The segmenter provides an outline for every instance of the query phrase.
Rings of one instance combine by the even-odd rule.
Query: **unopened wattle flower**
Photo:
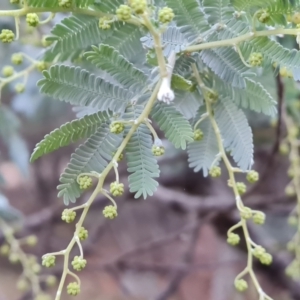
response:
[[[159,99],[157,100],[164,102],[168,104],[174,100],[175,96],[173,91],[170,86],[170,81],[168,77],[164,78],[163,77],[162,83],[159,90],[157,98]]]

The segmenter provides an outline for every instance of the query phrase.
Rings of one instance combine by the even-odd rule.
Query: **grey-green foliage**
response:
[[[82,138],[89,138],[73,154],[70,163],[62,175],[59,196],[63,196],[66,203],[75,201],[81,194],[75,178],[82,172],[94,171],[102,172],[115,151],[144,109],[159,78],[153,39],[144,27],[117,21],[112,22],[110,29],[103,30],[98,27],[99,18],[77,14],[67,17],[54,27],[49,38],[53,43],[45,50],[44,59],[50,61],[56,59],[59,63],[43,73],[44,77],[38,84],[42,93],[75,106],[81,118],[66,124],[51,133],[38,145],[31,159],[33,159]],[[259,69],[246,67],[233,43],[225,47],[216,47],[193,53],[184,53],[185,49],[191,45],[235,38],[249,33],[252,29],[250,21],[258,9],[264,8],[275,15],[268,24],[282,25],[286,20],[284,16],[292,7],[284,1],[231,0],[157,0],[153,2],[160,7],[168,6],[172,8],[176,17],[165,29],[162,35],[165,59],[174,51],[176,55],[176,62],[173,72],[172,85],[176,99],[169,105],[158,101],[154,106],[149,117],[153,123],[161,129],[163,135],[172,142],[175,148],[187,149],[189,165],[196,171],[202,170],[205,177],[213,162],[217,163],[219,151],[215,134],[209,119],[205,119],[198,127],[205,133],[202,141],[193,142],[193,126],[204,110],[203,96],[197,85],[192,69],[192,64],[197,64],[200,74],[207,85],[218,93],[219,101],[213,108],[216,120],[219,125],[226,149],[230,151],[238,166],[244,170],[249,169],[253,161],[253,150],[252,133],[242,109],[248,109],[271,116],[276,116],[276,102],[265,87],[258,80]],[[132,136],[125,149],[129,175],[129,189],[138,197],[146,197],[154,193],[158,185],[159,167],[151,149],[155,141],[149,128],[143,123]],[[299,51],[285,48],[274,38],[264,37],[254,37],[238,44],[239,48],[246,62],[252,52],[261,52],[264,60],[263,67],[274,62],[293,71],[295,79],[300,78],[300,60]],[[75,2],[75,6],[79,5],[85,9],[104,12],[114,15],[117,7],[125,2],[123,0],[103,1],[98,0],[90,1]],[[125,134],[115,135],[109,132],[109,125],[112,120],[127,120]],[[41,0],[28,0],[31,6],[57,6],[57,1]],[[80,62],[81,67],[67,66],[67,60]],[[265,24],[260,23],[256,20],[258,30],[267,28]],[[245,15],[238,16],[241,10],[245,11]],[[157,16],[157,9],[153,12],[153,16]],[[94,69],[89,71],[91,64]]]
[[[125,151],[128,167],[128,172],[133,174],[128,176],[129,182],[129,186],[130,192],[135,193],[135,198],[139,198],[141,195],[145,199],[148,195],[152,196],[158,186],[158,182],[154,178],[158,178],[160,173],[157,161],[153,155],[151,150],[153,143],[151,133],[146,125],[142,124],[133,135],[126,147]],[[139,105],[128,107],[128,108],[124,117],[127,120],[134,120],[142,113],[143,107]]]
[[[72,154],[70,162],[62,174],[60,178],[61,183],[58,187],[59,192],[58,196],[64,198],[64,203],[75,202],[80,195],[81,191],[77,182],[77,178],[81,173],[94,171],[100,173],[102,172],[112,158],[114,153],[119,145],[122,139],[121,135],[112,134],[107,124],[103,123],[98,127],[97,131],[90,136],[87,141],[76,149],[74,154]]]

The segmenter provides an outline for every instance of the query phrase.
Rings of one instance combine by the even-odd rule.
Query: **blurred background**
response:
[[[256,289],[250,284],[248,291],[242,294],[235,291],[233,284],[234,278],[245,266],[247,257],[243,241],[238,247],[233,248],[226,243],[226,232],[238,219],[233,196],[227,185],[227,176],[225,168],[220,179],[206,178],[188,168],[186,153],[174,149],[164,141],[168,151],[159,161],[161,168],[160,186],[154,196],[146,200],[136,199],[127,191],[118,201],[119,215],[116,220],[106,220],[101,213],[108,200],[98,197],[84,225],[89,231],[89,238],[83,244],[88,266],[79,274],[82,281],[81,294],[77,296],[77,300],[120,300],[124,299],[149,300],[193,300],[198,299],[221,300],[257,299]],[[77,145],[66,147],[44,157],[29,165],[29,157],[36,143],[52,130],[75,117],[71,107],[56,100],[48,99],[40,95],[36,83],[42,74],[36,72],[30,74],[24,94],[15,94],[13,84],[2,91],[2,105],[0,109],[0,215],[15,228],[15,235],[19,238],[30,235],[36,235],[39,241],[35,247],[24,246],[24,252],[38,256],[39,261],[43,254],[64,249],[68,244],[74,232],[74,224],[68,225],[61,220],[61,213],[64,208],[62,200],[57,198],[57,188],[59,176]],[[289,166],[288,158],[278,153],[279,140],[284,134],[284,124],[279,121],[276,126],[271,126],[271,120],[261,115],[247,112],[254,133],[255,145],[255,169],[260,173],[261,179],[256,185],[250,187],[244,198],[246,205],[254,209],[261,209],[267,214],[267,221],[264,227],[249,223],[250,233],[256,243],[262,245],[273,255],[274,261],[270,268],[254,263],[260,281],[266,292],[276,300],[300,299],[300,282],[293,281],[285,275],[285,269],[292,259],[292,255],[287,252],[286,245],[297,230],[287,224],[287,217],[295,205],[295,199],[286,197],[284,190],[289,181],[287,170]],[[22,272],[20,264],[11,264],[5,255],[0,257],[0,300],[29,300],[33,297],[28,293],[20,291],[16,286]],[[47,26],[32,33],[25,28],[21,43],[10,45],[0,45],[0,68],[10,63],[11,53],[22,51],[35,58],[41,54],[39,39],[50,30]],[[262,74],[261,79],[279,102],[279,108],[285,109],[282,100],[296,102],[298,93],[297,85],[284,82],[270,73]],[[58,259],[55,268],[41,271],[41,278],[52,274],[60,279],[63,261]],[[126,163],[122,162],[120,166],[120,181],[126,185],[127,178]],[[0,18],[0,28],[14,28],[13,19]],[[43,286],[48,293],[54,296],[57,286],[50,288]],[[77,204],[84,203],[89,196],[87,191]],[[4,237],[0,231],[0,245],[4,243]],[[70,299],[65,293],[61,299]],[[7,8],[1,2],[1,9]],[[73,255],[79,255],[76,248]],[[245,180],[244,174],[238,179]]]

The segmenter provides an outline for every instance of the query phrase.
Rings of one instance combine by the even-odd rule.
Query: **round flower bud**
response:
[[[258,181],[259,179],[259,173],[253,170],[252,169],[249,173],[248,171],[246,178],[249,183],[254,183]]]
[[[75,296],[79,294],[80,292],[80,287],[78,283],[76,282],[72,282],[74,283],[70,283],[67,287],[67,293],[70,295]]]
[[[163,146],[159,146],[153,145],[152,148],[152,152],[154,156],[162,156],[165,152],[165,148]]]
[[[16,65],[19,65],[23,63],[23,55],[20,53],[16,53],[14,54],[13,54],[11,58],[11,62]]]
[[[117,18],[122,21],[126,21],[130,19],[131,19],[131,8],[127,5],[120,5],[118,9],[116,11]]]
[[[88,230],[87,230],[83,227],[82,226],[79,230],[78,236],[81,241],[83,241],[87,239],[88,237]]]
[[[20,94],[24,92],[25,90],[25,85],[21,83],[19,83],[15,85],[15,89],[16,93],[19,93]]]
[[[281,67],[279,71],[280,76],[283,77],[290,77],[291,74],[289,70],[285,67]]]
[[[290,277],[295,280],[299,279],[300,277],[300,266],[298,261],[296,260],[294,260],[286,269],[285,271],[286,275]]]
[[[37,274],[40,273],[41,269],[41,266],[38,264],[34,264],[32,267],[32,271]]]
[[[129,0],[130,5],[133,10],[136,14],[143,14],[147,7],[147,0]]]
[[[48,65],[47,63],[43,61],[40,61],[36,63],[36,67],[38,71],[42,72],[48,69]]]
[[[171,8],[167,7],[163,7],[163,8],[159,10],[158,16],[159,22],[164,23],[170,23],[173,19],[175,15],[174,14],[173,10]]]
[[[296,246],[294,242],[293,241],[289,241],[291,242],[288,242],[287,246],[287,250],[291,252],[294,252],[296,248]]]
[[[253,215],[251,208],[247,207],[245,207],[241,210],[243,211],[240,211],[241,218],[246,219],[246,220],[252,218],[252,213]]]
[[[300,24],[300,12],[295,12],[291,18],[291,21],[295,24]]]
[[[14,73],[14,68],[11,66],[4,66],[2,70],[2,73],[4,77],[9,77],[13,75]]]
[[[288,175],[291,179],[292,178],[295,176],[293,167],[290,167],[288,170]]]
[[[237,182],[236,184],[239,195],[241,195],[245,194],[246,190],[247,190],[246,185],[242,182]]]
[[[106,206],[103,211],[103,214],[105,218],[113,219],[117,217],[118,213],[117,215],[117,208],[115,206],[111,205],[107,206]]]
[[[266,253],[266,251],[262,246],[259,246],[255,247],[252,251],[253,256],[259,259]]]
[[[91,187],[92,185],[92,178],[88,176],[84,175],[86,176],[82,176],[78,179],[79,187],[80,189],[85,190]]]
[[[120,122],[116,122],[111,124],[110,125],[110,132],[117,134],[119,134],[123,132],[124,130],[124,124]]]
[[[287,155],[289,152],[289,147],[287,143],[281,143],[279,149],[280,154],[285,155]]]
[[[74,221],[76,216],[76,212],[71,210],[72,209],[65,209],[62,214],[62,220],[66,222],[66,223],[70,223]]]
[[[290,197],[294,197],[296,194],[295,188],[291,185],[289,185],[285,188],[285,192],[286,196]]]
[[[105,30],[107,30],[111,28],[110,21],[111,23],[111,19],[108,17],[103,17],[99,19],[99,28]]]
[[[19,255],[16,253],[11,253],[9,257],[9,261],[13,264],[17,263],[18,261],[19,263]]]
[[[18,280],[17,285],[17,289],[20,291],[25,292],[29,290],[29,286],[28,281],[24,278],[22,278]]]
[[[210,176],[214,178],[220,177],[221,175],[221,168],[218,166],[213,166],[209,171]]]
[[[65,8],[70,8],[72,4],[72,0],[58,0],[58,3],[60,7]]]
[[[227,239],[227,243],[233,246],[237,246],[235,245],[239,244],[240,240],[240,238],[238,234],[233,233],[229,233]]]
[[[55,286],[57,282],[57,278],[55,276],[51,275],[49,275],[46,279],[45,284],[46,282],[47,287],[51,287]]]
[[[264,213],[262,212],[255,212],[252,217],[254,223],[258,225],[263,225],[265,223],[265,219],[266,217]]]
[[[43,255],[42,261],[42,265],[45,267],[49,268],[55,266],[56,258],[56,256],[52,255],[45,255],[44,257]]]
[[[259,22],[263,23],[267,23],[270,19],[270,12],[269,14],[266,10],[262,10],[257,13],[257,18],[259,21]]]
[[[203,131],[200,129],[196,129],[194,132],[194,140],[197,141],[201,141],[203,139],[204,135]]]
[[[239,280],[235,280],[234,284],[237,291],[241,292],[245,292],[243,291],[247,290],[248,286],[247,282],[243,279],[237,279]]]
[[[272,263],[273,259],[271,254],[267,253],[266,253],[262,255],[259,259],[262,264],[266,265],[270,265]]]
[[[37,236],[33,235],[31,235],[27,237],[26,240],[26,244],[33,247],[34,246],[36,245],[38,241]]]
[[[297,227],[298,225],[298,220],[296,216],[290,216],[288,219],[288,224],[293,227]]]
[[[114,197],[123,195],[124,191],[124,185],[123,183],[113,182],[110,185],[110,191],[111,193]]]
[[[75,256],[72,262],[72,267],[73,265],[74,270],[79,271],[83,270],[85,268],[87,261],[81,257],[79,256]]]
[[[261,53],[255,52],[251,53],[251,54],[249,58],[249,63],[252,67],[256,67],[261,66],[263,61],[263,57]]]
[[[3,29],[0,34],[0,40],[4,43],[10,43],[14,40],[15,36],[14,32],[10,30],[6,29]]]
[[[7,244],[5,244],[1,246],[0,249],[0,254],[3,256],[7,256],[9,254],[10,250],[10,246]]]
[[[38,26],[40,21],[38,15],[35,13],[28,13],[26,17],[26,21],[29,26],[34,27]]]

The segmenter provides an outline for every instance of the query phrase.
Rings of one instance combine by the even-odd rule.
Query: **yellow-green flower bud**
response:
[[[103,214],[105,218],[113,219],[117,217],[118,213],[117,215],[117,208],[115,206],[111,205],[107,206],[106,206],[103,211]]]
[[[81,241],[83,241],[87,239],[88,237],[88,230],[87,230],[83,227],[82,226],[79,230],[78,236]]]
[[[289,152],[289,148],[288,144],[284,143],[281,143],[279,149],[280,154],[283,155],[287,155]]]
[[[246,219],[246,220],[252,218],[253,213],[251,209],[252,208],[246,207],[244,207],[240,212],[241,218]]]
[[[11,253],[9,257],[9,261],[13,264],[17,263],[18,261],[19,263],[19,255],[16,253]]]
[[[80,189],[85,190],[91,187],[92,185],[92,178],[86,175],[85,176],[81,176],[78,180],[79,186]]]
[[[203,139],[204,135],[203,131],[200,129],[196,129],[194,132],[194,140],[197,141],[201,141]]]
[[[124,185],[123,183],[113,182],[110,185],[110,191],[111,193],[114,197],[123,195],[124,191]]]
[[[45,62],[44,61],[40,61],[36,63],[36,67],[38,71],[42,72],[48,69],[49,65]]]
[[[111,19],[111,18],[105,16],[99,19],[99,27],[100,29],[107,30],[111,28],[111,23],[110,25]]]
[[[265,223],[265,219],[266,217],[264,213],[262,212],[255,212],[252,217],[254,223],[258,225],[263,225]]]
[[[15,89],[16,93],[19,93],[20,94],[24,92],[25,90],[25,85],[21,83],[19,83],[15,85]]]
[[[40,273],[41,269],[41,266],[39,264],[35,264],[31,267],[33,272],[37,274]]]
[[[0,40],[4,43],[12,43],[10,42],[14,41],[15,35],[13,31],[7,29],[3,29],[0,34]]]
[[[254,52],[252,53],[251,54],[249,58],[249,63],[252,67],[256,67],[261,66],[263,61],[263,57],[261,53]]]
[[[290,216],[288,219],[288,224],[293,227],[297,227],[298,225],[298,220],[296,216]]]
[[[51,287],[55,286],[57,282],[57,278],[55,276],[51,275],[50,275],[46,278],[46,282],[45,280],[47,286],[50,287]]]
[[[210,102],[211,103],[213,104],[217,102],[219,96],[217,92],[213,91],[210,91],[206,93],[206,96],[207,98]]]
[[[126,21],[130,19],[131,19],[132,16],[131,13],[132,12],[130,7],[127,5],[120,5],[118,9],[116,11],[117,18],[122,21]]]
[[[120,122],[115,122],[111,124],[110,125],[110,132],[117,134],[119,134],[123,132],[124,130],[124,124]]]
[[[74,282],[70,283],[67,287],[67,293],[70,295],[75,296],[79,294],[80,292],[80,287],[78,283],[77,282]]]
[[[214,178],[220,177],[221,175],[221,168],[218,166],[213,166],[209,171],[210,176]]]
[[[266,253],[262,255],[259,259],[262,264],[266,265],[270,265],[272,263],[273,259],[271,254],[267,253]]]
[[[249,173],[248,171],[246,178],[249,183],[254,183],[258,181],[259,179],[259,173],[253,170],[252,169]]]
[[[131,7],[136,14],[143,14],[144,12],[147,8],[147,0],[129,0],[129,3]]]
[[[248,286],[247,282],[243,279],[237,279],[239,280],[235,280],[234,284],[237,291],[241,292],[245,292],[243,291],[247,290]]]
[[[291,18],[291,20],[293,23],[298,25],[299,23],[300,25],[300,12],[295,12]]]
[[[165,152],[165,148],[163,146],[159,146],[153,145],[152,150],[153,155],[156,156],[162,156]]]
[[[70,223],[74,221],[76,216],[76,212],[71,210],[72,209],[65,209],[62,214],[62,220],[66,222],[66,223]]]
[[[270,13],[265,10],[262,10],[258,12],[257,15],[258,20],[262,23],[267,23],[270,19]]]
[[[38,241],[37,236],[33,235],[31,235],[27,237],[26,240],[26,244],[33,247],[34,246],[36,245]]]
[[[28,281],[24,278],[22,278],[18,280],[17,285],[17,289],[22,292],[24,292],[28,291],[30,286],[29,285]]]
[[[14,68],[11,66],[4,66],[2,70],[2,75],[5,77],[9,77],[13,75],[14,73]]]
[[[173,10],[171,8],[167,7],[162,7],[164,8],[160,9],[158,14],[159,22],[164,23],[170,23],[173,19],[175,15],[174,14]]]
[[[19,65],[23,63],[23,55],[20,53],[16,53],[14,54],[13,54],[11,58],[11,62],[16,65]]]
[[[296,192],[294,186],[290,185],[289,185],[285,188],[285,192],[286,196],[290,197],[294,197],[296,194]]]
[[[235,245],[239,244],[240,240],[240,238],[238,234],[233,233],[229,233],[227,239],[227,243],[233,246],[237,246]]]
[[[255,247],[252,251],[253,256],[259,259],[266,253],[266,251],[262,246],[259,246]]]
[[[7,244],[5,244],[1,246],[0,249],[0,254],[3,256],[7,256],[9,254],[10,250],[10,246]]]
[[[247,190],[246,185],[242,182],[237,182],[236,184],[238,193],[240,194],[238,195],[242,195],[245,194],[246,190]]]
[[[72,267],[73,265],[74,270],[79,271],[83,270],[85,268],[87,261],[81,257],[79,256],[75,256],[72,262]]]
[[[49,268],[55,266],[56,258],[56,256],[52,255],[45,255],[44,257],[43,255],[42,261],[42,265],[45,267]]]
[[[287,250],[291,252],[294,252],[296,248],[296,246],[294,242],[293,241],[289,241],[291,242],[288,242],[287,246]]]
[[[29,26],[34,27],[38,26],[40,21],[38,15],[35,13],[28,13],[26,17],[26,21]]]

